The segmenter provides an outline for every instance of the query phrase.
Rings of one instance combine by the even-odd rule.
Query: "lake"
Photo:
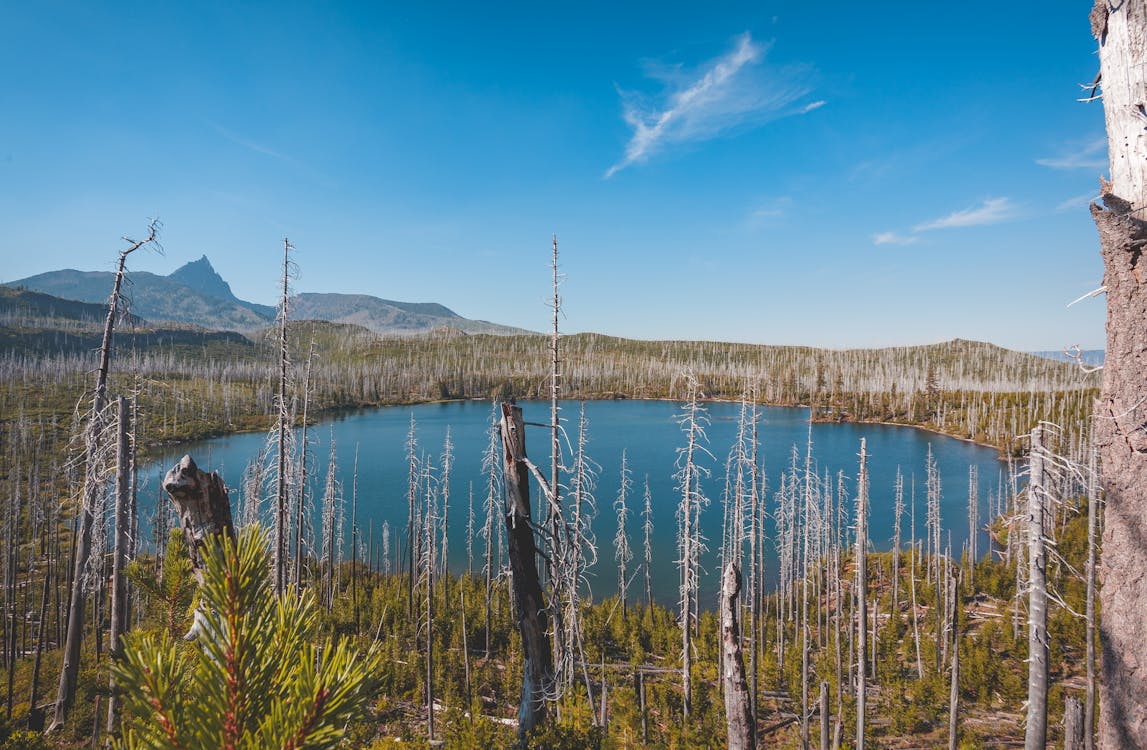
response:
[[[444,438],[449,427],[455,449],[450,482],[449,535],[450,568],[456,572],[466,571],[466,527],[471,483],[474,497],[475,529],[481,528],[487,481],[481,469],[493,407],[487,400],[379,408],[348,413],[310,427],[312,492],[320,498],[326,479],[330,439],[334,438],[349,520],[354,457],[358,449],[358,515],[363,540],[372,521],[377,546],[384,520],[395,534],[404,534],[407,514],[407,436],[412,415],[415,421],[418,445],[440,467]],[[626,449],[632,476],[630,542],[634,555],[631,571],[640,563],[642,544],[640,515],[644,482],[647,475],[653,497],[653,587],[655,599],[670,605],[677,600],[676,512],[679,496],[673,477],[677,450],[686,440],[676,420],[681,405],[667,401],[620,400],[587,402],[588,438],[586,453],[601,467],[595,494],[599,510],[592,524],[599,546],[599,561],[589,573],[595,599],[617,591],[613,544],[618,519],[613,507],[618,491],[621,452]],[[889,549],[893,533],[894,482],[898,466],[903,474],[905,511],[903,531],[906,546],[909,533],[908,502],[915,481],[917,538],[924,537],[926,456],[930,445],[942,479],[941,510],[945,543],[949,533],[956,554],[968,536],[969,464],[978,467],[980,519],[987,519],[989,497],[1007,469],[994,449],[908,427],[886,425],[813,423],[813,454],[818,474],[845,472],[850,500],[854,498],[860,438],[867,438],[870,484],[870,536],[875,549]],[[218,470],[231,489],[232,508],[238,518],[243,472],[265,440],[265,434],[241,434],[171,448],[166,456],[140,469],[141,514],[153,515],[161,476],[186,452],[206,471]],[[717,559],[721,538],[725,460],[737,434],[739,403],[705,403],[711,422],[707,430],[712,458],[701,459],[712,472],[704,487],[710,502],[700,521],[711,552],[702,558],[702,604],[715,602]],[[776,508],[775,494],[795,444],[803,457],[808,431],[808,408],[763,407],[759,436],[768,485],[767,510]],[[548,477],[549,432],[547,427],[527,426],[527,452]],[[576,443],[580,402],[562,402],[562,419],[571,443]],[[548,423],[549,402],[522,402],[525,422]],[[482,541],[474,538],[475,571],[481,568]],[[775,554],[769,548],[767,568],[775,578]],[[630,590],[635,599],[641,597],[640,576]],[[981,533],[979,550],[986,553],[987,541]],[[531,489],[537,519],[537,487]],[[391,539],[392,557],[398,540]],[[773,523],[767,520],[770,542]]]

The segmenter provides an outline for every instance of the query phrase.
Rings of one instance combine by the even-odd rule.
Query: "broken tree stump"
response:
[[[741,571],[733,561],[726,566],[722,579],[721,602],[721,635],[723,655],[723,674],[727,729],[727,747],[731,750],[750,750],[755,747],[751,704],[745,675],[741,644],[740,628],[737,618],[738,606],[737,602],[742,583]]]
[[[217,472],[207,473],[201,470],[188,454],[164,476],[163,486],[176,508],[184,534],[191,562],[193,574],[199,584],[203,584],[203,561],[202,550],[211,539],[220,535],[234,538],[234,530],[229,497],[225,484]],[[197,607],[192,626],[185,636],[184,640],[194,640],[203,630],[203,613]]]

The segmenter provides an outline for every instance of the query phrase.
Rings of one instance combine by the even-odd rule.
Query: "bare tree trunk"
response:
[[[154,221],[149,225],[149,235],[145,240],[131,243],[130,247],[120,252],[115,280],[110,298],[100,351],[100,358],[88,427],[89,432],[85,447],[85,475],[79,514],[79,527],[73,546],[74,556],[66,640],[54,718],[49,731],[61,728],[74,700],[79,667],[84,618],[83,573],[87,566],[91,548],[91,529],[94,519],[92,515],[99,487],[97,462],[101,449],[102,414],[106,404],[107,386],[114,327],[120,312],[120,300],[127,256],[139,248],[156,241],[159,223]]]
[[[546,719],[545,697],[552,684],[552,655],[547,637],[548,619],[536,565],[537,550],[535,544],[529,493],[529,469],[527,463],[524,426],[521,407],[504,403],[502,407],[501,432],[503,449],[506,495],[504,508],[515,609],[523,651],[523,679],[518,714],[518,733],[520,742],[525,745],[528,734]]]
[[[278,471],[275,516],[274,557],[274,578],[276,595],[285,591],[286,575],[288,498],[287,471],[287,436],[289,411],[287,407],[288,351],[287,331],[288,311],[288,283],[290,267],[289,255],[293,248],[288,240],[284,238],[281,308],[280,313],[280,352],[279,363],[277,460]]]
[[[1081,750],[1085,747],[1083,709],[1082,704],[1076,696],[1070,695],[1065,699],[1064,728],[1064,750]]]
[[[1147,133],[1142,124],[1147,103],[1147,0],[1127,0],[1119,3],[1097,2],[1091,14],[1092,31],[1098,40],[1111,175],[1110,183],[1100,180],[1104,207],[1092,205],[1091,212],[1099,231],[1108,309],[1106,355],[1100,400],[1095,407],[1095,438],[1099,448],[1105,503],[1100,599],[1101,607],[1102,678],[1100,682],[1099,744],[1100,748],[1147,747],[1147,663],[1142,646],[1147,642],[1147,619],[1142,616],[1143,601],[1147,601],[1147,445],[1147,415],[1147,335],[1147,275],[1141,258],[1147,239]]]
[[[949,709],[949,750],[957,750],[958,744],[959,672],[959,631],[958,608],[959,597],[957,585],[952,585],[950,589],[951,613],[951,663]]]
[[[820,705],[820,750],[829,750],[830,746],[830,728],[831,720],[829,704],[829,686],[827,681],[822,681],[820,688],[819,707]]]
[[[741,646],[741,635],[738,620],[738,599],[742,583],[740,570],[734,561],[726,565],[722,579],[721,600],[721,637],[723,656],[723,681],[727,730],[727,747],[731,750],[747,750],[755,747],[750,698],[746,681]]]
[[[311,385],[311,372],[314,355],[314,336],[312,331],[304,378],[299,475],[299,483],[295,510],[294,527],[294,561],[292,573],[293,585],[296,595],[300,595],[302,588],[302,574],[304,563],[304,527],[307,521],[307,508],[308,458],[308,416]]]
[[[1030,476],[1027,491],[1027,528],[1029,584],[1028,691],[1025,750],[1044,750],[1047,739],[1046,733],[1049,654],[1047,619],[1046,557],[1044,547],[1044,521],[1047,492],[1044,467],[1043,427],[1036,425],[1031,434]]]
[[[1089,451],[1088,490],[1088,546],[1086,604],[1086,664],[1087,676],[1086,697],[1083,718],[1083,733],[1086,750],[1094,750],[1094,728],[1096,689],[1095,669],[1096,665],[1096,613],[1095,609],[1096,579],[1097,527],[1100,499],[1096,461],[1096,447],[1093,442]]]
[[[460,586],[459,593],[461,617],[462,643],[462,648],[464,671],[466,706],[471,718],[471,723],[473,723],[473,704],[471,683],[469,653],[468,634],[466,623],[466,615],[465,592],[464,587]]]
[[[111,630],[109,646],[113,660],[121,654],[120,639],[127,629],[126,607],[127,601],[124,571],[127,561],[128,531],[128,507],[130,503],[130,442],[128,401],[122,395],[118,400],[117,485],[115,509],[115,537],[113,553]],[[114,677],[109,680],[109,693],[106,729],[109,739],[114,733],[118,699]]]
[[[861,438],[860,460],[857,487],[858,494],[856,551],[857,569],[857,591],[856,596],[858,609],[857,618],[857,724],[856,747],[860,750],[864,750],[865,744],[866,698],[867,580],[867,546],[868,484],[867,469],[866,440]]]
[[[649,742],[648,731],[648,714],[646,700],[646,695],[644,674],[639,668],[635,673],[636,690],[640,709],[642,740],[642,744],[646,746]]]

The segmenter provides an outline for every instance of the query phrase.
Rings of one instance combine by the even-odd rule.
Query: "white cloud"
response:
[[[824,102],[814,102],[800,107],[792,106],[811,91],[808,68],[797,65],[774,67],[764,64],[768,46],[756,43],[747,32],[738,37],[732,50],[710,62],[691,75],[660,75],[667,91],[651,105],[636,95],[622,92],[624,117],[632,132],[623,158],[606,170],[606,178],[633,164],[643,162],[670,144],[707,140],[740,126],[758,124],[782,117],[807,113],[821,106]]]
[[[913,235],[903,235],[893,231],[876,233],[872,237],[872,241],[874,245],[908,245],[916,243],[920,238]]]
[[[920,224],[913,228],[914,233],[940,229],[955,228],[977,226],[998,223],[1015,217],[1017,213],[1016,208],[1007,197],[986,199],[980,206],[957,211],[938,219]]]
[[[1054,157],[1037,159],[1036,164],[1054,169],[1066,170],[1079,169],[1102,170],[1108,168],[1107,147],[1107,141],[1105,137],[1099,137],[1085,143],[1072,145],[1065,148],[1060,155]]]
[[[819,108],[823,106],[827,103],[825,100],[817,100],[806,105],[800,110],[800,114],[808,113]]]
[[[1056,213],[1063,213],[1075,210],[1086,208],[1091,202],[1099,200],[1100,196],[1093,192],[1071,197],[1058,204],[1056,208]]]

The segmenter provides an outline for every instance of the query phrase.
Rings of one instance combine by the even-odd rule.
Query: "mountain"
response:
[[[482,333],[500,335],[510,335],[531,333],[525,330],[478,320],[469,320],[438,303],[411,303],[386,300],[367,295],[327,293],[302,293],[291,299],[290,319],[314,319],[358,325],[378,333],[388,335],[414,335],[442,328],[453,329],[468,333]]]
[[[124,287],[124,295],[128,300],[131,313],[152,322],[166,321],[195,324],[206,328],[241,331],[255,330],[267,326],[273,317],[253,310],[248,303],[206,294],[169,277],[145,272],[130,272]],[[70,269],[45,273],[12,282],[8,285],[68,299],[100,304],[105,303],[114,283],[114,272],[87,272]]]
[[[260,316],[269,320],[275,318],[276,310],[273,306],[256,304],[239,299],[233,293],[229,284],[214,269],[205,254],[198,260],[189,262],[165,278],[184,285],[205,295],[232,302],[248,309]]]
[[[276,307],[239,300],[205,255],[166,276],[145,272],[129,272],[125,290],[133,314],[154,323],[169,322],[194,324],[205,328],[249,332],[265,328],[275,321]],[[461,332],[506,335],[529,333],[525,330],[478,320],[469,320],[438,303],[411,303],[380,299],[374,296],[328,293],[303,293],[291,299],[290,312],[292,320],[313,319],[358,325],[383,335],[417,335],[444,328]],[[64,299],[104,305],[115,281],[112,272],[89,272],[68,269],[41,274],[12,282],[8,286],[41,293]]]

